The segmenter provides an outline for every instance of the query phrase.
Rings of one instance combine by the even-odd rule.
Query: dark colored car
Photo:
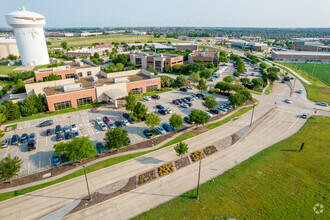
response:
[[[28,141],[28,137],[27,133],[23,133],[25,134],[22,134],[21,139],[21,143],[24,143]]]
[[[123,123],[120,121],[116,121],[115,123],[116,127],[123,127]]]
[[[161,105],[156,105],[156,109],[157,108],[161,110],[164,110],[165,108]]]
[[[173,131],[173,129],[169,124],[165,123],[161,126],[168,132]]]
[[[40,124],[39,123],[39,127],[49,126],[53,124],[53,121],[52,120],[48,120],[46,121],[45,121]]]
[[[184,98],[189,101],[189,102],[193,100],[191,99],[193,98],[189,97]]]
[[[106,150],[105,149],[102,143],[101,142],[97,142],[96,144],[96,148],[98,152],[98,153],[102,153]]]
[[[64,136],[65,136],[65,139],[71,139],[72,137],[72,133],[70,132],[66,132]]]
[[[189,90],[186,88],[180,88],[180,91],[187,92]]]
[[[194,123],[190,120],[189,116],[185,116],[187,117],[184,117],[184,121],[189,124],[193,124]]]
[[[176,99],[176,101],[178,101],[181,105],[183,102],[183,100],[181,99]]]
[[[61,163],[60,158],[58,155],[54,155],[54,153],[52,157],[53,165],[56,166],[57,166]]]
[[[160,99],[160,96],[158,95],[152,95],[151,97],[154,99]]]
[[[141,121],[145,121],[146,119],[144,115],[143,117],[141,117],[140,121],[141,119]]]
[[[62,141],[63,139],[62,135],[61,134],[57,134],[56,137],[56,141]]]
[[[36,143],[34,139],[29,139],[28,144],[28,151],[30,151],[36,149]]]
[[[220,112],[220,110],[216,109],[211,109],[210,112],[215,114],[219,114]]]
[[[29,136],[29,141],[31,139],[35,140],[35,133],[31,133]]]
[[[52,129],[47,129],[46,134],[48,136],[52,135]]]
[[[308,118],[308,114],[307,113],[303,113],[301,117],[301,118],[306,119]]]
[[[180,105],[181,103],[177,100],[173,100],[172,103],[176,105]]]
[[[146,128],[143,132],[146,137],[150,139],[151,138],[153,134],[152,134],[151,130],[147,129]]]
[[[186,103],[190,108],[193,104],[189,102]]]
[[[55,134],[61,134],[62,133],[62,129],[60,125],[56,125],[55,130]]]
[[[74,131],[73,134],[73,138],[80,136],[79,135],[78,131]]]
[[[129,114],[125,113],[123,113],[123,117],[126,119],[130,118]]]
[[[19,143],[19,136],[16,134],[15,133],[12,137],[11,141],[11,145],[18,145]]]
[[[161,115],[166,115],[167,113],[168,112],[164,109],[160,109],[159,111],[158,109],[158,113],[163,114]]]
[[[185,98],[182,99],[184,103],[187,103],[189,100]]]
[[[110,122],[110,119],[106,116],[104,116],[103,119],[104,123],[106,124]]]
[[[135,122],[135,120],[134,119],[129,117],[128,119],[127,117],[127,121],[131,124],[134,124]]]
[[[4,148],[8,147],[10,143],[10,140],[12,139],[9,138],[4,140],[1,142],[1,147]]]
[[[201,98],[206,97],[201,93],[197,93],[196,95],[199,99],[203,99]]]

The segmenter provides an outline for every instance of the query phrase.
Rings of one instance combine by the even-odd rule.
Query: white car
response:
[[[108,129],[108,128],[103,122],[99,124],[100,127],[102,131],[104,131]]]
[[[188,87],[186,88],[191,90],[195,87],[191,86],[187,86]]]
[[[78,130],[77,126],[75,125],[77,124],[72,124],[71,127],[71,131],[73,132]]]
[[[182,108],[186,108],[190,107],[186,104],[184,103],[180,105]]]
[[[209,117],[209,118],[213,117],[213,114],[209,113],[210,112],[205,112]]]
[[[292,101],[289,99],[285,99],[285,102],[289,104],[292,104]]]
[[[98,123],[98,124],[102,122],[101,118],[100,117],[96,117],[95,121],[96,119],[96,123]]]
[[[165,109],[165,111],[169,114],[173,113],[172,112],[172,110],[170,109]]]
[[[149,96],[142,98],[146,101],[151,101],[153,99]]]
[[[156,132],[160,133],[161,134],[162,134],[166,133],[165,129],[164,129],[160,126],[155,128]]]
[[[121,121],[124,125],[125,126],[129,125],[131,123],[127,122],[129,121],[125,119]]]

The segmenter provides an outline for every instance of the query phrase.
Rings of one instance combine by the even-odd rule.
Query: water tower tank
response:
[[[21,58],[22,64],[26,66],[44,65],[49,63],[49,58],[45,39],[44,30],[43,28],[46,24],[44,16],[27,10],[23,7],[18,11],[12,12],[6,15],[6,19],[8,24],[12,27],[16,38],[17,44]]]

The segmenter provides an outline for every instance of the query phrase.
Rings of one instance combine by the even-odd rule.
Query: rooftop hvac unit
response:
[[[75,62],[78,64],[76,65],[81,67],[84,66],[84,63],[80,61]]]
[[[91,76],[91,81],[96,82],[98,82],[98,77],[96,76]]]
[[[75,83],[71,84],[63,85],[62,88],[63,92],[75,91],[81,89],[81,83]]]

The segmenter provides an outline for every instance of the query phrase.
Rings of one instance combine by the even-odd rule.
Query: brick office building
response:
[[[189,54],[188,57],[188,62],[191,63],[195,61],[199,60],[203,61],[204,65],[208,65],[209,63],[213,63],[215,67],[216,65],[217,67],[219,60],[219,51],[215,50],[205,50],[203,51],[195,51]]]

